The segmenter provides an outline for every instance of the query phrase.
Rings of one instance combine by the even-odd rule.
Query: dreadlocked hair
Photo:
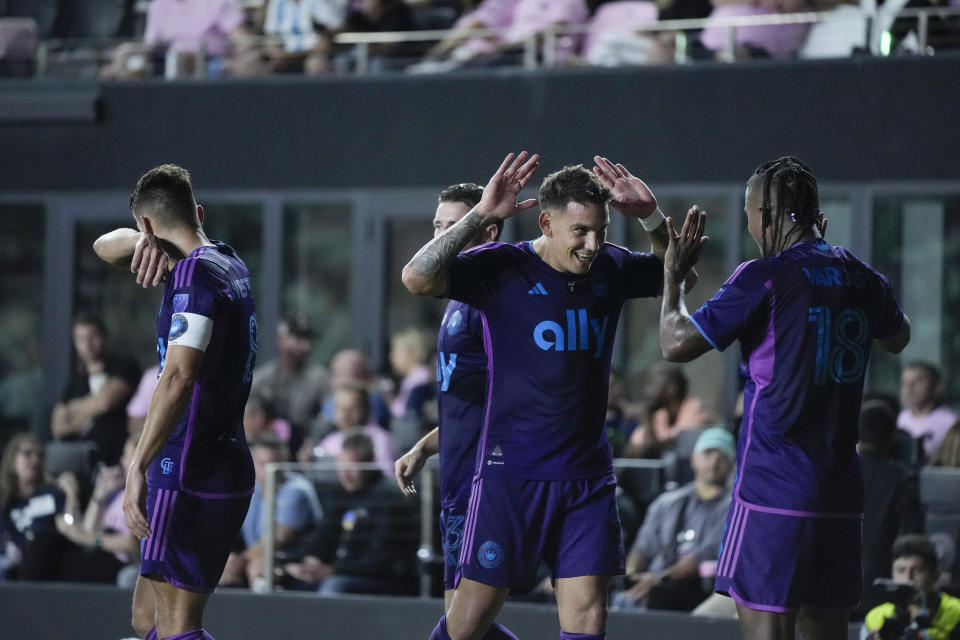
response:
[[[793,237],[798,236],[819,222],[820,214],[817,179],[807,164],[792,156],[785,156],[775,160],[767,162],[758,167],[753,175],[763,177],[763,201],[761,211],[761,219],[762,251],[764,256],[772,255],[789,246]],[[796,226],[781,238],[787,216],[796,222]],[[773,225],[772,246],[768,248],[766,230]],[[771,192],[775,193],[776,211],[771,211]]]

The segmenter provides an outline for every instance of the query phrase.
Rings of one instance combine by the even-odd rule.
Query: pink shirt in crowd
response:
[[[212,57],[221,57],[226,55],[230,48],[229,35],[243,24],[242,9],[232,0],[153,0],[148,9],[144,39],[147,44],[153,46],[166,46],[175,51],[196,52],[202,49],[205,54]]]
[[[748,45],[766,50],[772,58],[792,58],[805,42],[810,26],[806,24],[785,24],[742,27],[736,27],[735,40],[738,45]],[[777,12],[768,8],[744,4],[715,7],[708,19],[744,16],[756,16],[776,14]],[[727,41],[728,28],[721,26],[709,26],[701,33],[701,41],[706,48],[715,51],[723,50]]]
[[[361,428],[370,437],[373,443],[375,462],[380,466],[382,471],[389,477],[393,477],[394,471],[394,463],[398,456],[394,442],[390,433],[377,424],[369,424]],[[319,446],[323,449],[324,455],[335,457],[341,452],[344,438],[344,432],[339,430],[328,435],[321,441]]]
[[[104,513],[103,522],[105,528],[121,534],[129,533],[122,507],[124,494],[122,490],[116,493],[109,503]],[[131,562],[131,558],[127,554],[121,553],[115,553],[115,555],[120,562],[127,563]]]
[[[129,401],[126,410],[126,414],[131,417],[138,418],[145,418],[147,415],[152,395],[157,383],[159,374],[159,365],[155,365],[143,373],[142,377],[134,394]]]
[[[585,0],[484,0],[475,10],[461,17],[456,24],[457,28],[480,22],[485,28],[503,28],[507,30],[500,41],[507,44],[522,45],[529,36],[542,32],[552,25],[563,23],[575,25],[585,23],[589,16],[589,9]],[[578,36],[558,38],[557,57],[561,59],[576,52],[576,44],[582,39]],[[468,41],[462,45],[474,53],[489,53],[495,51],[495,46],[484,39],[476,38]]]
[[[940,445],[948,431],[958,420],[958,414],[946,406],[940,406],[923,416],[914,416],[909,409],[903,409],[900,413],[897,420],[897,426],[910,434],[915,438],[921,439],[927,456],[931,456]]]

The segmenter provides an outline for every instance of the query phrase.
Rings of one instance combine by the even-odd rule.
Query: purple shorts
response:
[[[821,516],[786,515],[766,512],[764,507],[748,506],[734,499],[729,509],[719,554],[715,591],[731,597],[738,603],[751,609],[779,613],[796,613],[804,606],[828,609],[847,609],[857,605],[862,593],[861,550],[861,520],[857,515]]]
[[[150,525],[150,536],[141,542],[141,557],[140,574],[147,577],[158,578],[176,587],[195,592],[212,592],[218,584],[231,549],[238,536],[250,502],[250,497],[212,498],[200,498],[176,489],[149,487],[147,499],[147,518]]]
[[[453,590],[456,586],[457,581],[456,574],[459,567],[459,556],[468,505],[464,503],[456,503],[441,508],[440,517],[440,529],[444,563],[444,590]]]
[[[460,553],[460,566],[457,578],[464,577],[492,586],[509,587],[518,591],[528,590],[535,586],[537,570],[541,559],[549,565],[554,579],[594,575],[618,575],[624,572],[625,556],[615,495],[616,481],[611,477],[574,480],[543,481],[496,477],[475,479],[473,486]]]

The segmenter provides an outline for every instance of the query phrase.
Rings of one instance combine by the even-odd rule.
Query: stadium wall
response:
[[[960,176],[955,150],[960,147],[960,129],[954,120],[960,99],[960,55],[929,58],[855,59],[792,63],[758,62],[746,65],[707,64],[664,68],[564,70],[536,72],[504,70],[433,76],[202,82],[73,83],[59,82],[0,82],[0,191],[129,189],[140,172],[163,161],[188,166],[204,188],[323,188],[436,185],[489,174],[506,152],[524,148],[540,152],[547,171],[566,163],[588,162],[596,152],[621,160],[655,183],[741,182],[760,161],[789,152],[801,156],[828,181],[947,180]]]
[[[347,596],[323,598],[310,594],[259,595],[242,592],[219,592],[209,601],[204,624],[220,640],[355,640],[359,639],[420,640],[428,637],[442,609],[442,601],[405,598]],[[130,592],[111,587],[57,584],[0,584],[0,640],[114,640],[131,636],[130,619]],[[608,622],[608,637],[612,640],[736,640],[740,637],[735,620],[717,620],[667,612],[628,613],[612,612]],[[508,603],[499,619],[521,638],[541,640],[560,637],[555,606]],[[849,639],[857,639],[857,627],[851,624]]]

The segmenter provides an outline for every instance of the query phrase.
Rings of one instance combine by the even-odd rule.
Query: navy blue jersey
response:
[[[254,485],[252,461],[245,439],[242,418],[251,383],[257,348],[257,325],[249,271],[234,250],[226,244],[216,242],[214,246],[201,246],[178,263],[168,278],[157,323],[158,351],[162,373],[168,347],[182,345],[206,351],[190,402],[169,440],[148,469],[148,484],[153,487],[176,489],[201,497],[223,498],[250,495]]]
[[[487,356],[484,350],[482,318],[480,312],[466,304],[452,300],[446,308],[437,342],[437,371],[439,428],[440,492],[441,504],[445,506],[466,502],[469,498],[476,460],[477,445],[482,425],[487,387]]]
[[[459,254],[449,269],[449,297],[471,305],[481,312],[489,376],[487,403],[478,454],[478,475],[512,477],[540,480],[582,479],[612,474],[612,455],[604,428],[612,348],[622,305],[627,298],[660,296],[663,282],[663,264],[649,253],[635,253],[608,243],[601,248],[588,273],[581,275],[559,272],[542,260],[527,241],[514,244],[490,243]]]
[[[742,264],[714,296],[690,317],[709,344],[721,351],[738,339],[747,373],[734,498],[748,506],[786,515],[848,515],[862,513],[863,487],[856,448],[858,416],[872,341],[893,336],[903,323],[903,313],[885,277],[842,247],[833,247],[823,240],[798,243],[774,256]]]

